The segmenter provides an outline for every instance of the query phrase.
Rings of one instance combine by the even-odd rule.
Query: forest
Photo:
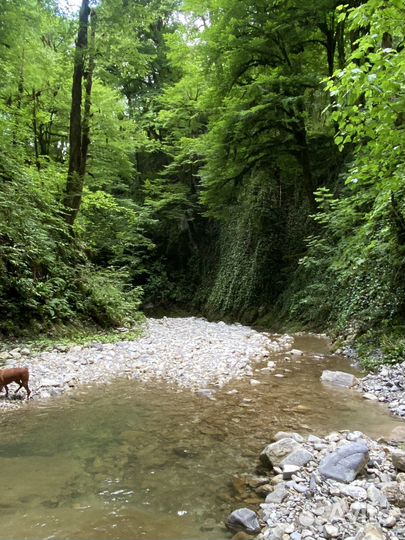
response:
[[[131,327],[146,310],[182,310],[216,320],[226,320],[279,329],[290,327],[322,331],[356,344],[369,366],[383,354],[387,363],[404,359],[405,287],[405,103],[404,0],[276,0],[83,0],[79,11],[73,13],[55,0],[0,0],[0,333],[4,338],[58,332],[70,326]]]

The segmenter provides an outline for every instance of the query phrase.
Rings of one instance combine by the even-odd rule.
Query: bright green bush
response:
[[[31,332],[46,329],[58,323],[67,324],[79,320],[95,321],[103,326],[129,324],[136,318],[140,302],[140,288],[132,290],[125,288],[125,277],[123,273],[110,271],[99,272],[88,262],[76,240],[70,234],[54,201],[49,201],[49,194],[44,195],[21,165],[2,155],[1,160],[0,201],[0,331],[6,334],[18,333],[23,329]]]

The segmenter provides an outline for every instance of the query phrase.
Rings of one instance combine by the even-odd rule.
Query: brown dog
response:
[[[23,386],[27,392],[27,401],[31,393],[31,392],[28,386],[29,376],[29,372],[28,368],[10,368],[6,369],[0,370],[0,391],[5,388],[6,393],[6,397],[8,397],[8,384],[14,382],[20,385],[18,389],[14,392],[17,393]]]

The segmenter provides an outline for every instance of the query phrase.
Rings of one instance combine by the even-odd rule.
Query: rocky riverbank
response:
[[[247,508],[241,508],[232,513],[227,520],[227,526],[232,532],[243,531],[236,534],[235,540],[242,540],[246,533],[256,535],[256,540],[326,540],[335,538],[345,540],[405,540],[405,452],[401,447],[374,441],[359,432],[338,432],[323,438],[311,435],[305,438],[296,433],[277,433],[274,442],[265,447],[260,456],[261,464],[254,475],[244,477],[248,498],[250,490],[265,498],[257,513]]]
[[[291,349],[293,338],[289,336],[270,337],[266,334],[238,324],[231,325],[220,322],[216,323],[193,317],[183,318],[147,319],[143,337],[135,341],[123,341],[113,344],[96,344],[89,346],[57,347],[53,350],[33,355],[29,348],[23,347],[4,352],[0,356],[4,363],[3,367],[26,366],[30,369],[30,384],[34,400],[43,399],[69,391],[80,385],[95,383],[108,383],[118,377],[133,378],[146,381],[156,378],[163,379],[176,386],[189,388],[209,396],[217,388],[222,386],[232,379],[253,375],[252,364],[273,354]],[[12,408],[21,405],[21,399],[8,400],[0,398],[0,408]],[[267,369],[272,370],[272,363]]]
[[[378,372],[365,376],[360,382],[359,388],[364,392],[364,396],[369,399],[373,399],[386,404],[392,413],[405,419],[405,362],[393,366],[382,366]]]

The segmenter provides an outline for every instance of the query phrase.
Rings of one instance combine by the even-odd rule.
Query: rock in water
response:
[[[345,445],[323,458],[319,466],[319,471],[324,477],[347,483],[352,482],[367,463],[369,458],[369,453],[368,446],[363,442],[357,442],[355,443]]]
[[[399,442],[397,443],[405,442],[405,426],[400,425],[400,426],[395,427],[392,431],[389,437],[388,436],[389,441],[394,442]]]
[[[334,385],[342,387],[346,387],[349,388],[355,385],[358,381],[355,376],[349,373],[339,371],[335,371],[323,370],[321,377],[321,381]]]
[[[241,508],[232,512],[228,517],[225,523],[228,529],[234,532],[243,531],[249,534],[253,535],[258,534],[261,530],[257,515],[255,512],[247,508]]]

